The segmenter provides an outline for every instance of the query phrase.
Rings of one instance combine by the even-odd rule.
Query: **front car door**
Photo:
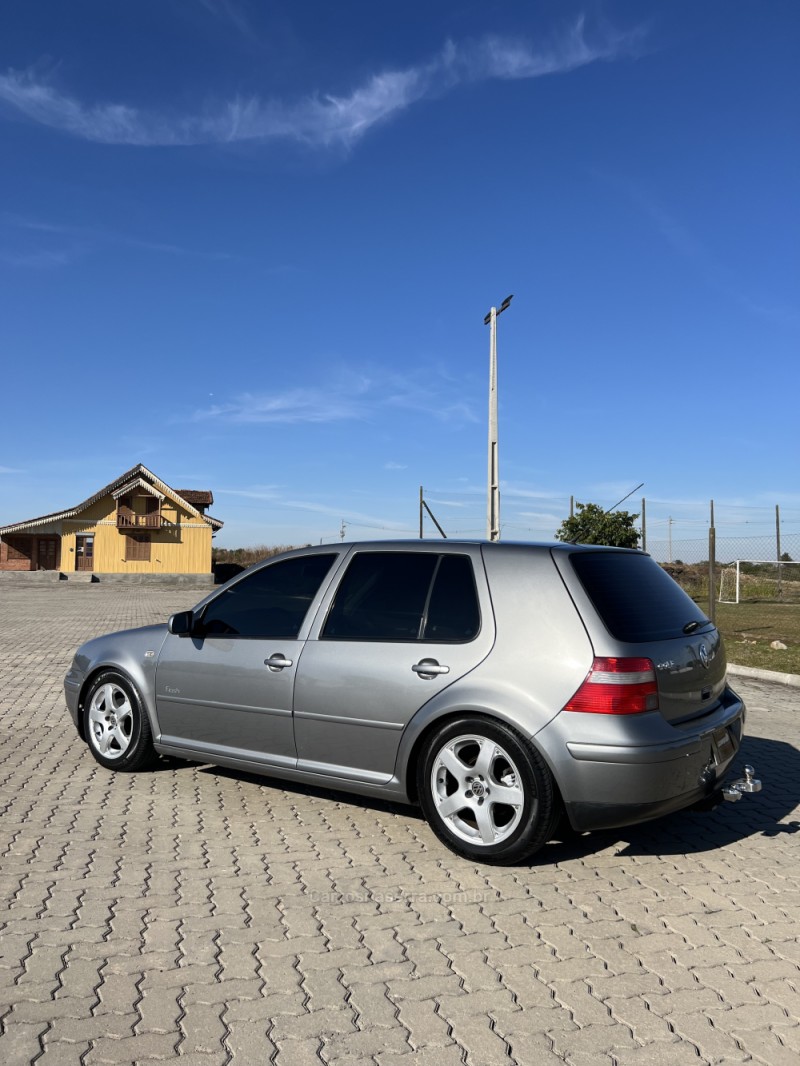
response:
[[[266,763],[281,767],[295,767],[296,757],[292,717],[293,692],[298,662],[304,645],[304,624],[339,553],[327,552],[294,557],[267,564],[226,587],[198,613],[191,636],[168,635],[159,657],[156,676],[156,704],[161,742],[172,750],[222,756],[226,759]]]
[[[494,638],[493,616],[479,547],[467,545],[448,553],[436,544],[413,550],[354,549],[340,583],[327,593],[307,641],[295,688],[295,734],[299,770],[378,784],[389,780],[394,772],[397,751],[404,727],[423,705],[474,667],[490,652]]]

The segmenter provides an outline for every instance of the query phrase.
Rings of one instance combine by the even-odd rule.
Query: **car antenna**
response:
[[[620,500],[611,507],[604,511],[603,516],[611,513],[639,489],[643,487],[645,483],[643,482],[636,486]],[[572,544],[576,544],[578,540],[577,536],[566,543]]]
[[[615,510],[622,503],[626,501],[633,493],[637,491],[645,485],[644,481],[638,485],[633,488],[633,489],[614,505],[604,512],[604,514],[608,514]]]

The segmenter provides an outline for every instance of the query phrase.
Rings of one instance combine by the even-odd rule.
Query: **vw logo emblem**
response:
[[[699,657],[703,667],[707,669],[709,665],[709,657],[707,649],[704,643],[699,646]]]

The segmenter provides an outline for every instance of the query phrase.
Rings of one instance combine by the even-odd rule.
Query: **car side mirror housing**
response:
[[[174,613],[169,619],[168,624],[168,631],[172,634],[181,637],[186,637],[191,635],[194,625],[194,614],[192,610]]]

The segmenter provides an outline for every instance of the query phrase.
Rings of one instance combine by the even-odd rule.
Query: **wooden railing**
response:
[[[126,508],[119,508],[117,512],[117,529],[160,529],[164,523],[160,512],[155,512],[147,514],[142,514],[136,513]]]

